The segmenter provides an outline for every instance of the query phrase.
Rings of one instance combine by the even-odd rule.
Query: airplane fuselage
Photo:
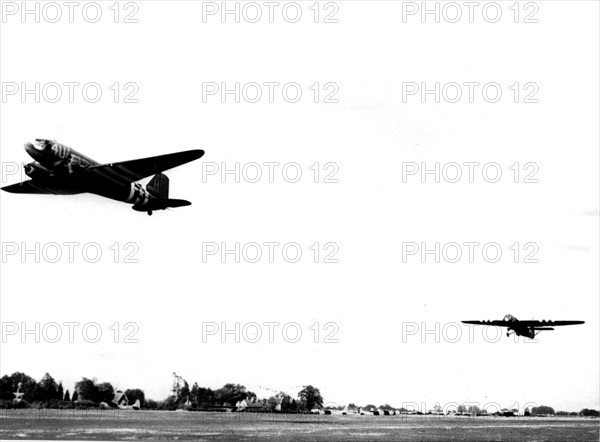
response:
[[[104,179],[99,179],[97,175],[89,173],[90,168],[101,165],[98,162],[84,155],[69,147],[55,141],[41,139],[37,139],[35,144],[27,142],[24,147],[26,151],[35,161],[25,166],[25,173],[33,180],[43,185],[55,184],[72,189],[74,193],[88,192],[115,200],[133,204],[138,209],[143,210],[152,197],[140,183],[136,182],[124,184],[112,178],[107,174],[103,175]]]
[[[37,138],[34,143],[25,143],[25,150],[35,161],[24,166],[24,171],[30,179],[1,188],[6,192],[20,194],[43,194],[70,195],[84,193],[91,193],[115,200],[133,204],[132,209],[152,215],[153,210],[164,210],[171,208],[189,206],[191,202],[181,199],[173,199],[169,197],[169,179],[163,172],[198,159],[204,155],[204,150],[197,149],[113,163],[101,164],[69,147],[55,141]],[[153,177],[144,188],[139,181],[148,177]]]
[[[530,327],[508,327],[507,337],[508,336],[510,335],[510,331],[512,331],[518,336],[522,336],[526,337],[530,339],[534,339],[536,334],[536,332],[534,328]]]
[[[514,325],[507,326],[507,336],[509,336],[511,331],[515,333],[518,336],[522,336],[526,337],[530,339],[534,339],[536,334],[535,328],[531,327],[520,325],[518,319],[508,313],[504,318],[504,321],[514,322]]]

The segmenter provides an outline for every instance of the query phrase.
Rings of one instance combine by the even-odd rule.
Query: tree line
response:
[[[143,390],[138,388],[126,389],[124,393],[130,406],[138,400],[142,409],[157,410],[176,410],[181,409],[203,411],[215,411],[227,409],[249,410],[262,412],[269,411],[306,412],[323,407],[323,399],[319,390],[312,386],[305,386],[296,399],[283,392],[278,393],[269,398],[260,398],[241,384],[228,383],[216,390],[199,386],[196,381],[190,389],[188,381],[173,372],[172,394],[160,401],[147,399]],[[0,408],[96,408],[102,405],[116,406],[113,401],[118,391],[108,382],[99,382],[95,379],[83,378],[75,384],[72,394],[47,372],[39,382],[24,373],[17,372],[10,375],[6,375],[0,378]],[[20,393],[20,398],[16,398],[16,392]]]
[[[276,393],[268,398],[258,398],[256,394],[240,384],[228,383],[216,390],[199,386],[195,381],[191,388],[188,382],[176,373],[173,373],[173,382],[170,395],[162,401],[147,399],[143,390],[138,388],[131,388],[124,391],[130,405],[139,400],[142,409],[159,410],[222,411],[226,409],[233,409],[237,411],[275,412],[309,412],[324,408],[324,400],[318,388],[311,385],[305,386],[295,398],[284,392]],[[95,379],[84,378],[76,382],[72,393],[47,372],[39,382],[24,373],[16,372],[0,378],[0,408],[96,408],[104,404],[115,406],[113,402],[117,390],[108,382],[99,382]],[[555,411],[552,407],[542,405],[525,410],[524,416],[572,416],[599,417],[599,411],[586,408],[578,412]],[[328,410],[380,410],[386,412],[409,412],[403,408],[395,408],[387,404],[376,406],[370,403],[363,407],[351,403],[347,406],[325,407]],[[461,414],[478,415],[483,413],[478,407],[459,405],[456,413]],[[17,392],[21,393],[19,401],[14,399]]]
[[[63,388],[62,382],[58,382],[47,372],[39,382],[24,373],[16,372],[10,376],[6,375],[0,378],[0,408],[14,407],[19,408],[83,408],[96,407],[103,402],[108,405],[112,404],[116,392],[113,386],[107,382],[98,383],[95,379],[82,378],[82,380],[76,383],[73,392]],[[124,392],[131,404],[139,399],[142,405],[145,401],[145,396],[142,389],[128,389]],[[20,399],[16,398],[15,393],[20,393]]]
[[[252,411],[308,412],[314,409],[322,409],[324,401],[319,389],[310,385],[304,387],[295,399],[283,391],[268,398],[258,398],[254,392],[247,390],[245,386],[239,384],[227,383],[222,388],[214,390],[208,388],[200,387],[196,381],[190,389],[189,383],[176,373],[173,373],[173,384],[171,390],[172,394],[163,401],[157,404],[157,409],[170,410],[184,409],[195,410],[209,410],[232,409]]]

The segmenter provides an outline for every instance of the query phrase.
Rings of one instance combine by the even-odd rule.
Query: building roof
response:
[[[127,404],[128,404],[128,399],[125,394],[125,393],[119,390],[120,391],[115,392],[112,402],[118,405],[124,402]]]

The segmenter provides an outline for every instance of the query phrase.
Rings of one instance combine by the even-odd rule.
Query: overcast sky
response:
[[[169,172],[172,198],[189,199],[194,205],[147,216],[124,204],[89,194],[69,197],[2,194],[0,213],[3,260],[1,276],[2,375],[22,371],[38,379],[47,371],[70,388],[83,376],[109,382],[120,388],[141,388],[154,400],[168,396],[174,370],[190,382],[213,388],[235,381],[265,395],[281,390],[293,393],[308,383],[320,388],[326,402],[372,404],[476,402],[508,406],[536,403],[573,411],[599,405],[599,177],[598,2],[537,2],[539,9],[521,10],[516,21],[510,2],[500,2],[502,17],[492,24],[476,9],[471,24],[465,7],[461,21],[449,23],[456,12],[445,8],[439,24],[398,2],[344,2],[320,7],[317,22],[310,2],[300,3],[302,17],[295,23],[286,22],[280,5],[269,24],[268,8],[259,2],[264,17],[250,24],[256,12],[247,8],[237,24],[232,16],[204,15],[201,3],[152,1],[121,8],[117,24],[109,2],[101,3],[102,17],[95,23],[86,22],[78,8],[70,24],[66,6],[58,23],[47,23],[56,13],[47,8],[39,23],[4,10],[0,45],[3,94],[0,121],[2,186],[20,181],[11,165],[31,161],[21,145],[36,138],[55,139],[100,162],[114,162],[191,149],[205,149],[204,158]],[[521,319],[585,320],[585,324],[542,333],[534,343],[498,335],[495,330],[457,325],[464,319],[501,319],[507,312]],[[233,89],[236,82],[261,84],[262,99],[251,104],[257,88],[249,85],[236,104],[234,95],[203,95],[215,83]],[[253,264],[256,246],[245,247],[247,260],[206,254],[214,244],[232,247],[260,243],[263,257]],[[462,165],[463,177],[454,184],[455,166],[445,167],[447,180],[404,173],[437,163]],[[208,175],[217,167],[234,168],[235,162],[261,164],[262,179],[252,184],[256,167],[249,165],[237,184],[233,175]],[[20,252],[38,242],[52,260],[52,243],[60,244],[63,255],[55,264]],[[97,343],[86,342],[81,333],[84,324],[98,323],[103,335]],[[299,87],[303,97],[295,104],[282,98],[283,84],[296,83]],[[503,256],[497,263],[487,262],[481,251],[488,242],[498,244]],[[95,104],[82,98],[83,84],[97,83],[103,95]],[[282,258],[283,245],[296,242],[303,254],[296,264]],[[405,255],[415,244],[433,249],[440,242],[440,263],[431,255]],[[82,245],[92,243],[103,251],[98,263],[85,262]],[[412,86],[432,88],[440,82],[440,103],[434,95],[406,94]],[[483,85],[493,83],[503,96],[494,104],[482,96]],[[36,321],[50,339],[21,336],[22,323],[34,330]],[[483,177],[483,165],[496,162],[503,176],[492,184],[496,165]],[[61,324],[62,338],[51,344],[51,323]],[[32,93],[21,97],[22,87],[32,89],[40,82],[40,104]],[[81,324],[69,343],[67,321]],[[238,322],[240,337],[220,334],[222,327],[234,330]],[[78,82],[72,104],[68,98],[68,82]],[[80,243],[70,264],[67,242]],[[266,243],[278,242],[271,264]],[[279,82],[269,103],[267,82]],[[271,184],[266,163],[278,163]],[[466,243],[478,243],[471,264]],[[467,162],[479,163],[470,183]],[[53,81],[61,85],[62,98],[52,104],[56,91]],[[478,82],[470,103],[467,82]],[[448,243],[459,243],[463,257],[453,264],[457,246]],[[263,337],[248,343],[256,329],[258,323]],[[297,183],[291,182],[298,167],[303,175]],[[463,97],[452,104],[457,88],[459,84]],[[124,342],[131,331],[137,343]],[[291,343],[299,327],[302,337]]]

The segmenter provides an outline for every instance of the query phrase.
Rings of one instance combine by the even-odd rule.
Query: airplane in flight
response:
[[[507,336],[510,336],[511,332],[512,332],[518,336],[523,336],[533,340],[540,331],[553,330],[555,326],[563,326],[584,324],[584,321],[561,321],[541,320],[519,320],[508,313],[503,320],[471,321],[461,321],[466,324],[508,327]]]
[[[44,139],[36,139],[34,143],[26,143],[24,147],[26,151],[35,161],[24,165],[25,174],[32,179],[1,188],[6,192],[22,194],[40,194],[71,195],[85,193],[91,193],[115,200],[133,204],[132,209],[152,215],[154,210],[163,210],[173,207],[190,206],[190,201],[169,198],[169,178],[162,172],[198,159],[204,155],[204,150],[193,150],[122,162],[101,164],[70,148],[55,141]],[[151,175],[155,175],[144,189],[138,181]]]

